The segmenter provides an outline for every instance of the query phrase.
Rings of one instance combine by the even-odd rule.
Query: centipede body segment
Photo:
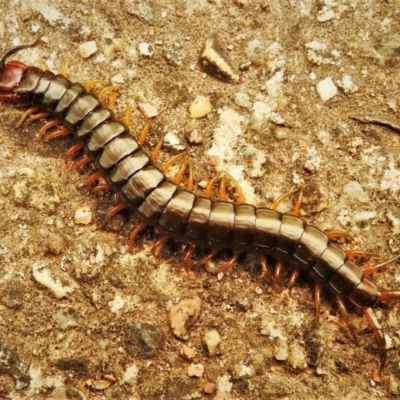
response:
[[[77,150],[83,149],[85,156],[80,165],[93,161],[98,172],[94,178],[102,176],[107,183],[106,188],[112,188],[118,193],[121,202],[114,212],[124,208],[131,208],[143,222],[131,235],[130,242],[145,225],[154,226],[162,234],[186,243],[190,246],[185,259],[190,257],[195,246],[216,250],[227,248],[233,250],[235,256],[246,251],[258,253],[265,272],[265,256],[268,255],[292,265],[295,269],[290,282],[291,287],[301,271],[306,273],[316,282],[315,297],[318,310],[321,287],[326,287],[337,297],[341,315],[346,316],[344,300],[348,300],[363,312],[374,334],[379,350],[382,370],[386,361],[386,351],[383,331],[372,309],[378,301],[400,301],[400,290],[379,290],[339,246],[332,241],[327,234],[295,215],[283,214],[273,209],[244,203],[233,203],[226,200],[213,200],[206,196],[201,196],[171,180],[154,162],[151,156],[131,134],[127,125],[115,118],[113,111],[103,105],[97,96],[90,92],[81,84],[72,82],[63,75],[41,70],[17,61],[5,62],[11,54],[27,46],[18,46],[7,51],[0,57],[0,101],[31,107],[62,122],[63,129],[59,135],[73,134],[76,144],[66,156],[70,157]]]

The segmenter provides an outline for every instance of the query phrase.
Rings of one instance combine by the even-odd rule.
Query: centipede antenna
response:
[[[22,49],[23,49],[36,46],[39,41],[39,37],[37,38],[36,38],[34,42],[27,44],[19,45],[9,49],[4,52],[0,57],[0,68],[3,68],[5,64],[6,59],[12,54]]]

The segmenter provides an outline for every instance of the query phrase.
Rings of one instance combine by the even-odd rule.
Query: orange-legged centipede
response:
[[[366,273],[353,262],[347,253],[331,240],[330,235],[311,225],[295,215],[282,213],[268,207],[258,207],[243,202],[235,203],[223,200],[213,200],[208,197],[198,195],[169,179],[160,168],[156,166],[151,156],[130,133],[126,124],[116,119],[112,110],[102,105],[98,97],[87,91],[83,85],[72,82],[63,75],[29,66],[17,61],[5,62],[10,55],[30,45],[22,45],[7,50],[0,57],[0,101],[32,107],[60,121],[65,128],[56,135],[73,134],[76,141],[73,151],[83,149],[85,156],[83,163],[93,162],[101,176],[106,180],[107,185],[118,192],[123,206],[132,209],[146,225],[153,226],[164,235],[187,243],[192,250],[195,245],[216,250],[227,248],[233,250],[236,254],[247,251],[258,253],[263,256],[267,255],[290,264],[295,268],[291,278],[292,283],[302,270],[316,280],[316,298],[320,297],[321,286],[328,287],[337,298],[340,311],[351,331],[344,302],[345,298],[363,312],[374,334],[380,352],[380,370],[384,368],[387,357],[383,330],[376,317],[373,308],[378,301],[400,301],[400,290],[380,290],[366,278]]]

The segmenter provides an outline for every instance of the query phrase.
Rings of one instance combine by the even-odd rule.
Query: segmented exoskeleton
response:
[[[122,202],[134,210],[145,224],[156,227],[159,232],[189,244],[214,249],[230,248],[236,253],[246,251],[268,255],[291,264],[297,271],[304,271],[316,281],[318,286],[328,287],[332,293],[338,297],[342,315],[346,314],[343,299],[348,299],[364,313],[373,332],[379,348],[382,370],[386,360],[385,340],[382,329],[372,309],[378,301],[400,301],[400,290],[380,290],[366,278],[362,270],[348,258],[345,251],[331,241],[327,234],[296,216],[282,213],[266,207],[256,207],[250,204],[210,199],[183,188],[167,177],[154,163],[150,155],[129,132],[129,128],[122,122],[116,119],[113,112],[102,104],[96,95],[88,92],[81,84],[72,82],[62,75],[46,71],[15,61],[6,62],[7,57],[26,46],[17,46],[5,52],[0,59],[0,100],[36,108],[60,120],[69,133],[74,135],[78,148],[82,148],[110,186],[118,192]]]

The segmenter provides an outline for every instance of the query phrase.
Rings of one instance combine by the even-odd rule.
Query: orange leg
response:
[[[355,333],[353,327],[350,323],[348,315],[343,298],[339,295],[337,295],[337,302],[339,310],[339,311],[346,326],[350,334],[357,345],[359,345],[359,342]]]
[[[108,106],[111,110],[115,110],[115,108],[116,98],[120,96],[121,95],[117,92],[112,92],[109,97]]]
[[[139,144],[143,144],[147,136],[151,126],[152,122],[153,121],[149,120],[146,123],[146,124],[139,136],[138,139]]]
[[[154,244],[151,251],[154,257],[157,257],[159,254],[164,244],[169,240],[169,236],[168,235],[164,235],[159,238],[158,239]]]
[[[220,171],[216,176],[209,181],[205,189],[204,195],[209,198],[211,197],[213,188],[216,182],[220,181],[219,190],[219,197],[223,200],[228,200],[228,196],[226,192],[226,184],[229,183],[235,191],[239,202],[245,202],[245,197],[238,183],[230,174],[225,171]]]
[[[291,296],[292,290],[296,282],[298,277],[299,277],[300,273],[301,272],[299,268],[295,268],[292,272],[288,282],[289,295],[290,294]]]
[[[318,281],[315,285],[314,292],[314,299],[316,311],[316,321],[315,319],[316,327],[320,326],[319,325],[319,321],[321,304],[321,300],[322,284],[319,282]]]
[[[38,134],[38,138],[39,140],[43,140],[44,136],[46,135],[47,131],[53,127],[59,126],[62,122],[60,119],[53,119],[47,123],[39,130]]]
[[[27,117],[36,112],[40,111],[40,109],[36,107],[32,107],[24,112],[18,122],[16,123],[15,128],[19,128],[24,122],[27,118]]]
[[[354,241],[355,240],[353,236],[346,232],[337,230],[325,230],[324,233],[331,239],[343,238],[350,241]]]
[[[99,229],[105,228],[104,227],[113,216],[122,210],[127,208],[129,207],[128,204],[124,203],[121,203],[113,207],[107,212],[106,216],[101,224],[100,223]]]
[[[131,109],[129,104],[127,102],[125,105],[125,113],[124,118],[124,122],[129,128],[131,125]]]
[[[70,63],[70,57],[67,57],[65,61],[64,65],[61,71],[61,75],[62,75],[66,78],[68,78],[68,70]]]
[[[196,266],[205,264],[211,260],[216,256],[219,251],[219,249],[212,249],[209,254],[208,253],[207,255],[193,264]]]
[[[71,134],[71,132],[68,128],[64,127],[50,134],[43,138],[43,142],[48,142],[53,139]]]
[[[191,273],[190,272],[190,263],[194,252],[196,247],[195,245],[189,244],[186,248],[186,250],[183,259],[183,266],[187,274]]]
[[[350,250],[345,250],[345,252],[348,258],[353,259],[357,258],[372,257],[380,258],[380,256],[373,253],[364,251],[354,250],[348,249]]]
[[[35,121],[36,120],[38,120],[46,118],[52,115],[50,112],[47,112],[43,111],[38,114],[31,116],[27,122],[28,125]]]
[[[267,258],[264,254],[259,256],[260,257],[261,273],[261,279],[266,279],[266,278],[268,275],[268,270],[267,266],[268,266]]]
[[[280,196],[276,199],[273,202],[270,206],[271,209],[276,210],[279,206],[281,204],[285,201],[292,195],[298,192],[299,190],[299,188],[296,189],[291,191],[284,194]]]
[[[129,253],[132,253],[135,239],[136,239],[137,234],[141,232],[147,225],[145,222],[142,222],[136,226],[130,235],[129,239],[128,244]]]
[[[85,88],[88,92],[92,90],[95,86],[100,85],[106,85],[110,83],[106,80],[96,79],[98,80],[92,80],[88,82],[85,84],[84,85]]]
[[[98,96],[99,100],[104,104],[106,95],[110,92],[109,98],[108,107],[113,110],[115,109],[115,100],[119,95],[119,93],[115,91],[119,88],[119,85],[115,84],[110,85],[110,86],[103,88],[100,92]]]
[[[233,266],[237,261],[237,260],[242,253],[243,252],[235,252],[231,258],[219,269],[219,272],[226,272],[231,270]]]
[[[386,362],[387,356],[386,343],[382,328],[374,312],[371,308],[364,308],[363,310],[364,314],[373,333],[375,338],[375,340],[378,346],[380,357],[380,373],[384,369]]]
[[[86,155],[85,155],[75,164],[74,168],[77,172],[81,172],[80,171],[83,166],[88,164],[93,161],[91,157]]]
[[[102,89],[99,94],[98,97],[101,102],[104,102],[104,100],[107,94],[110,93],[115,92],[119,87],[120,86],[116,84],[112,84]]]
[[[278,260],[276,263],[275,267],[273,280],[276,285],[279,281],[280,280],[283,268],[283,262],[282,260]]]
[[[83,144],[81,143],[77,143],[71,147],[66,153],[64,157],[64,161],[67,163],[74,155],[75,154],[83,148]]]
[[[191,160],[186,156],[186,151],[173,157],[165,163],[162,168],[164,173],[168,173],[167,172],[171,166],[179,162],[181,165],[179,170],[175,176],[175,181],[177,184],[181,184],[183,180],[186,170],[188,175],[186,186],[189,190],[193,190],[194,185],[193,182],[193,165]]]
[[[151,151],[150,155],[151,155],[152,160],[155,160],[158,156],[161,150],[163,143],[163,137],[158,143],[155,148]]]
[[[92,193],[96,193],[100,191],[109,190],[113,187],[112,186],[106,183],[102,184],[99,184],[93,187],[92,188],[93,183],[97,181],[101,178],[103,177],[103,173],[101,171],[97,171],[94,173],[86,180],[85,185],[88,190]]]

